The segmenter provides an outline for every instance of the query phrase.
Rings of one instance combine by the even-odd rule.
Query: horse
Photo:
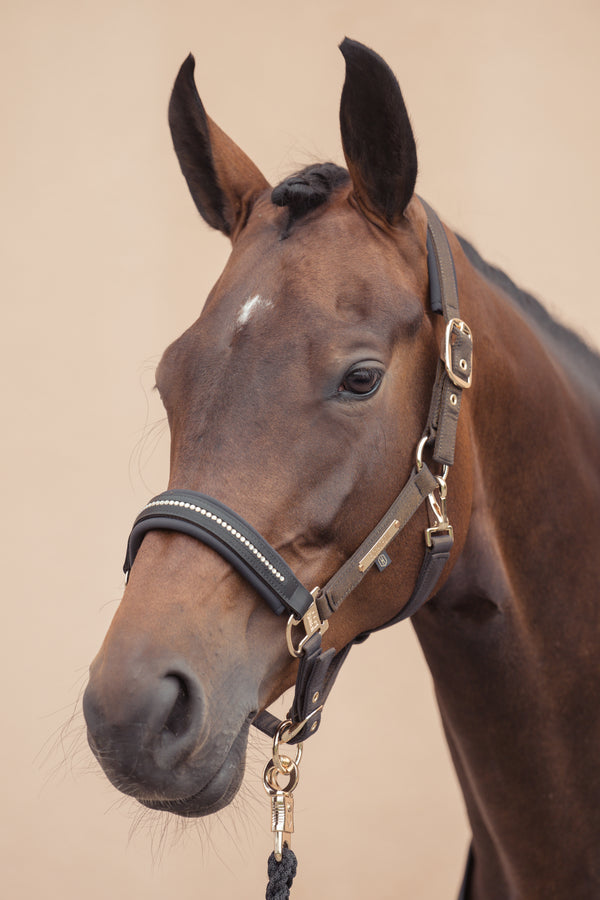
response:
[[[351,644],[400,619],[410,617],[433,678],[439,710],[472,830],[471,856],[462,895],[467,900],[589,900],[600,896],[600,683],[597,548],[600,501],[600,357],[440,220],[415,192],[418,152],[399,84],[385,61],[364,45],[346,38],[340,47],[346,64],[339,120],[346,167],[316,163],[272,187],[254,164],[206,113],[195,87],[193,56],[183,62],[171,95],[169,119],[176,154],[196,207],[205,221],[231,239],[231,255],[195,323],[165,350],[155,380],[168,416],[171,439],[169,488],[138,517],[128,547],[128,585],[93,665],[83,702],[90,747],[113,785],[145,806],[185,817],[208,816],[230,803],[242,781],[249,728],[254,724],[290,743],[309,738],[319,726],[327,694]],[[265,710],[295,683],[296,699],[288,721],[279,723]]]

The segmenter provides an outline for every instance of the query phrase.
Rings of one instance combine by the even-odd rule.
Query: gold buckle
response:
[[[448,521],[431,527],[427,528],[425,532],[425,539],[427,547],[431,548],[433,545],[432,534],[446,533],[452,542],[454,541],[453,532],[453,528]]]
[[[284,743],[287,743],[295,738],[309,722],[323,711],[324,705],[322,704],[311,712],[305,719],[298,723],[291,720],[286,720],[279,729],[279,740]],[[318,722],[314,722],[311,727],[310,731],[313,732]],[[299,749],[303,747],[303,742],[296,745]],[[297,755],[296,763],[298,763],[301,755]]]
[[[286,639],[289,652],[292,656],[297,658],[301,657],[306,643],[315,633],[320,632],[322,636],[327,630],[330,623],[326,620],[321,620],[316,601],[321,591],[320,587],[316,587],[310,592],[313,599],[313,601],[301,619],[294,619],[293,613],[289,618],[286,629]],[[293,646],[292,635],[292,629],[303,624],[305,631],[305,635],[301,640],[297,648]]]
[[[467,389],[471,386],[472,380],[472,363],[470,372],[467,360],[461,359],[459,362],[459,368],[469,373],[463,377],[455,372],[453,366],[453,357],[452,336],[455,329],[469,339],[472,349],[472,333],[468,325],[461,318],[452,318],[448,323],[446,329],[444,343],[444,353],[443,360],[446,372],[455,386],[463,389]]]

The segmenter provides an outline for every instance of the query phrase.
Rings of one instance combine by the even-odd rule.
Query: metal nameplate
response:
[[[385,549],[388,544],[396,535],[400,528],[400,522],[395,519],[386,529],[379,539],[358,563],[358,569],[363,574],[373,563],[381,552]]]

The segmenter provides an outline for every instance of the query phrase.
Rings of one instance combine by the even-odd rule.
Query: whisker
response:
[[[61,722],[43,743],[33,760],[42,769],[48,769],[44,787],[61,777],[71,776],[94,769],[92,756],[88,747],[81,703],[87,677],[87,669],[83,669],[76,682],[77,695],[76,700],[47,715],[46,718],[51,718],[68,710],[69,712],[65,720]]]
[[[168,428],[166,415],[151,421],[152,410],[156,408],[157,400],[157,393],[154,389],[154,374],[159,358],[148,359],[143,367],[140,376],[140,381],[145,401],[145,421],[138,439],[131,452],[129,464],[129,479],[132,486],[135,480],[134,475],[140,479],[146,491],[152,494],[152,489],[147,483],[144,477],[143,471],[155,454]],[[149,373],[152,377],[152,388],[148,389],[147,382]]]

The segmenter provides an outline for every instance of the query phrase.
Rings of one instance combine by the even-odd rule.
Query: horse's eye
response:
[[[383,370],[374,364],[366,363],[361,363],[353,367],[349,370],[338,388],[338,393],[349,395],[363,399],[373,395],[380,386],[383,376]]]

